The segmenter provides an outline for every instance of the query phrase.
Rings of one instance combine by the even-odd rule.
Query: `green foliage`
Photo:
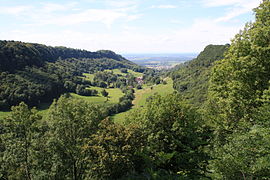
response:
[[[87,89],[85,85],[77,85],[76,90],[76,94],[84,96],[94,96],[98,94],[98,91],[94,89]]]
[[[36,106],[44,102],[50,102],[64,93],[71,92],[76,92],[82,95],[93,95],[96,93],[81,87],[84,85],[91,85],[92,82],[86,79],[80,77],[86,72],[93,73],[97,71],[102,71],[106,69],[125,68],[129,68],[133,69],[136,65],[120,56],[110,51],[104,51],[92,52],[61,47],[50,47],[42,45],[12,41],[0,41],[0,110],[9,110],[10,107],[18,104],[22,101],[31,106]],[[116,82],[114,74],[104,80],[100,81],[98,77],[96,80],[97,82],[95,85],[105,88],[112,82],[115,82],[114,86],[120,87],[127,80],[124,78]]]
[[[2,141],[2,147],[0,153],[0,160],[1,164],[0,169],[0,175],[1,179],[32,179],[38,171],[35,157],[39,156],[38,149],[42,146],[39,142],[38,137],[42,135],[42,131],[40,125],[38,128],[38,122],[42,118],[37,114],[37,110],[33,109],[29,109],[25,103],[20,103],[19,106],[12,107],[12,113],[0,123],[0,125],[2,132],[0,132],[0,141]]]
[[[270,38],[270,0],[265,0],[254,10],[256,14],[256,18],[255,22],[246,24],[245,28],[236,35],[224,59],[216,63],[212,71],[209,92],[208,108],[206,110],[208,119],[214,130],[214,135],[211,154],[213,158],[209,166],[213,171],[212,177],[216,179],[269,179],[269,150],[270,146],[269,137],[269,91],[270,69],[270,60],[269,62],[270,52],[269,44]]]
[[[135,97],[133,101],[132,100],[133,105],[132,109],[128,111],[121,113],[117,114],[113,117],[115,121],[116,122],[120,123],[124,123],[129,115],[138,109],[141,108],[146,105],[147,101],[147,99],[156,94],[158,94],[162,96],[165,96],[174,92],[172,79],[170,78],[166,78],[164,81],[166,80],[167,84],[166,85],[162,84],[160,84],[153,87],[155,88],[151,87],[153,86],[143,85],[143,89],[136,90],[135,95],[134,93]]]
[[[136,87],[136,89],[139,89],[137,90],[142,89],[142,87],[139,83]]]
[[[228,129],[232,129],[236,128],[239,121],[250,121],[250,116],[256,108],[260,106],[261,102],[260,100],[265,89],[268,89],[270,77],[270,64],[269,60],[270,52],[269,43],[268,43],[270,36],[265,36],[265,33],[269,35],[270,17],[267,21],[264,17],[269,17],[270,9],[269,11],[270,1],[264,1],[259,7],[255,9],[256,15],[256,22],[247,24],[243,30],[235,36],[224,60],[218,62],[213,69],[212,73],[209,97],[209,104],[215,107],[214,118],[217,119],[216,114],[218,114],[217,124],[223,123],[221,124]]]
[[[121,70],[120,68],[121,73],[128,73],[128,70],[126,68],[122,68]]]
[[[154,167],[158,169],[163,169],[175,173],[184,173],[191,177],[203,176],[205,169],[208,156],[204,153],[203,148],[208,137],[207,133],[205,133],[201,125],[201,117],[191,108],[182,101],[180,96],[176,94],[172,94],[165,97],[162,97],[158,95],[154,96],[148,104],[143,112],[138,113],[134,113],[134,117],[129,120],[135,122],[140,121],[147,136],[147,150],[149,157],[150,157]]]
[[[98,106],[92,105],[81,100],[62,97],[56,102],[56,101],[50,106],[48,120],[50,123],[50,137],[48,143],[52,155],[51,159],[52,163],[51,168],[51,174],[58,179],[60,178],[71,179],[82,179],[85,175],[86,166],[88,163],[86,160],[87,154],[85,151],[85,146],[89,139],[92,134],[96,133],[98,129],[98,125],[104,117],[104,112],[102,112]]]
[[[173,81],[173,87],[179,92],[187,99],[193,104],[199,108],[206,100],[208,88],[208,84],[210,72],[214,62],[222,59],[226,50],[228,49],[229,45],[208,45],[198,56],[198,57],[192,60],[178,66],[175,69],[171,74]]]
[[[108,97],[109,94],[104,88],[101,92],[102,96],[107,97]]]
[[[256,21],[246,25],[245,29],[235,36],[230,47],[210,45],[195,59],[183,65],[176,71],[172,73],[175,88],[181,92],[181,96],[177,93],[161,96],[173,91],[171,78],[162,80],[154,71],[139,67],[110,51],[91,52],[60,47],[53,48],[42,45],[9,41],[0,41],[0,108],[7,108],[16,103],[20,106],[13,107],[10,115],[0,121],[0,179],[161,179],[204,179],[208,177],[214,179],[269,179],[270,175],[270,72],[270,0],[264,0],[259,7],[255,9]],[[82,95],[94,94],[99,90],[104,97],[84,97],[76,94],[62,96],[51,105],[47,116],[41,117],[35,109],[29,109],[23,101],[30,105],[40,104],[40,101],[51,99],[65,92],[75,92]],[[125,125],[115,124],[107,116],[131,109],[133,99],[135,106],[145,106],[137,109],[128,117]],[[133,87],[137,86],[135,75],[129,68],[141,72],[145,71],[143,89],[134,91]],[[194,110],[205,101],[211,68],[212,72],[206,109]],[[87,99],[94,102],[93,98],[98,98],[103,106],[97,106],[81,99]],[[109,87],[121,87],[122,92],[118,89],[94,87],[98,82]],[[108,104],[103,102],[108,95],[113,96]],[[195,108],[187,104],[186,99],[190,100]],[[124,77],[120,70],[126,72],[126,67],[128,72]],[[221,60],[226,49],[225,59]],[[113,71],[103,71],[106,69],[113,69]],[[204,117],[198,112],[204,112]]]
[[[228,136],[227,139],[228,143],[221,147],[215,149],[214,156],[213,154],[214,159],[211,163],[211,169],[215,170],[211,176],[215,179],[268,179],[270,176],[270,155],[269,151],[270,147],[270,142],[269,127],[266,128],[262,126],[253,126],[246,132],[236,132]]]
[[[27,43],[20,42],[16,41],[0,41],[0,56],[1,62],[0,71],[8,71],[13,72],[16,70],[22,69],[26,66],[36,66],[40,67],[46,62],[54,62],[59,59],[76,58],[90,58],[94,59],[105,58],[112,59],[126,63],[130,65],[135,65],[121,56],[116,54],[111,51],[105,50],[94,52],[63,47],[52,47],[39,44]]]
[[[104,119],[99,125],[99,129],[97,133],[91,136],[87,146],[87,150],[90,155],[89,158],[90,170],[92,174],[100,178],[116,179],[120,178],[128,173],[142,169],[143,166],[141,157],[138,155],[144,145],[144,136],[142,130],[136,125],[131,125],[126,127],[122,125],[116,124],[108,119]]]

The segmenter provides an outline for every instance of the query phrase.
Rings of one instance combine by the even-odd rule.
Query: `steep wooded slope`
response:
[[[198,56],[198,57],[175,68],[175,71],[171,74],[174,81],[174,88],[189,100],[193,104],[197,106],[201,105],[206,99],[210,70],[214,62],[224,58],[224,54],[230,45],[208,45]]]

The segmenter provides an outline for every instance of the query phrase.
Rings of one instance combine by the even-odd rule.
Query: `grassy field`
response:
[[[4,118],[5,117],[9,114],[10,114],[10,112],[0,111],[0,119]]]
[[[47,111],[48,113],[48,108],[50,107],[51,103],[42,103],[37,107],[36,108],[38,109],[38,113],[43,116],[46,115]],[[0,111],[0,119],[5,117],[9,115],[11,112],[12,111]]]
[[[132,70],[128,69],[128,73],[132,74],[133,76],[138,77],[143,76],[143,73],[136,72]],[[124,76],[128,74],[126,73],[122,73],[120,69],[114,69],[112,70],[105,70],[107,71],[111,71],[115,74],[118,74]]]
[[[103,104],[107,105],[111,104],[115,104],[119,102],[119,98],[123,96],[124,94],[120,89],[116,88],[110,88],[105,90],[109,93],[108,97],[109,97],[107,102],[107,98],[103,97],[100,93],[103,88],[95,87],[91,87],[91,89],[95,89],[99,92],[98,96],[81,96],[74,93],[71,93],[71,96],[75,98],[79,98],[95,104]],[[45,116],[48,111],[49,106],[50,108],[50,103],[42,103],[41,105],[36,108],[39,110],[39,115]],[[10,112],[6,112],[0,111],[0,119],[10,114]]]
[[[93,81],[94,77],[94,74],[84,73],[83,72],[83,76],[85,76],[85,79],[91,81]]]
[[[76,98],[80,98],[92,103],[99,104],[107,103],[112,104],[117,103],[119,102],[119,98],[123,96],[124,95],[120,89],[118,88],[112,88],[104,89],[109,93],[108,97],[109,97],[107,102],[107,98],[102,96],[100,93],[103,89],[103,88],[96,87],[92,87],[89,89],[94,89],[98,91],[98,96],[81,96],[74,93],[71,93],[71,96]]]
[[[134,106],[128,111],[121,113],[117,114],[114,116],[113,117],[114,121],[118,123],[122,123],[125,122],[126,117],[130,115],[129,114],[135,111],[136,109],[141,108],[146,104],[147,98],[155,94],[160,94],[158,95],[164,96],[173,92],[174,91],[173,87],[173,83],[172,79],[168,78],[165,79],[167,83],[166,85],[162,84],[161,84],[153,86],[151,90],[151,86],[148,86],[144,85],[142,90],[136,90],[135,95],[135,99],[133,100],[133,104]]]
[[[83,76],[86,76],[84,77],[80,77],[82,78],[89,81],[93,81],[94,77],[94,74],[84,73],[83,72]],[[122,73],[120,69],[115,69],[111,70],[104,70],[108,72],[113,72],[114,74],[118,74],[124,76],[128,75],[127,74],[127,73]],[[129,73],[136,77],[140,77],[143,76],[143,73],[136,72],[132,70],[128,69],[128,74]]]

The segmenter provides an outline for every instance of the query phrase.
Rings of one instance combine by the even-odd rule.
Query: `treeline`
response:
[[[135,65],[135,64],[127,60],[121,56],[111,51],[107,50],[101,50],[96,52],[92,52],[84,50],[75,49],[63,47],[56,47],[46,46],[41,44],[27,43],[16,41],[0,41],[0,61],[1,59],[0,67],[0,71],[6,71],[13,72],[16,70],[20,70],[27,66],[35,66],[40,67],[46,62],[54,62],[59,59],[76,58],[80,58],[97,59],[104,58],[113,59],[117,61],[121,61],[121,62],[126,64]]]
[[[102,71],[95,73],[94,78],[92,84],[99,87],[106,88],[106,87],[117,88],[125,89],[127,87],[134,87],[138,84],[137,83],[135,79],[136,77],[129,73],[124,75],[114,74],[113,72],[109,71]]]

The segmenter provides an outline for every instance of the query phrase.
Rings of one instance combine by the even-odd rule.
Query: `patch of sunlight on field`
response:
[[[92,103],[97,104],[101,104],[105,103],[114,104],[119,102],[119,98],[125,95],[124,94],[119,88],[111,88],[105,89],[109,94],[108,97],[109,97],[107,102],[107,98],[102,96],[100,92],[104,89],[102,88],[96,87],[90,87],[90,89],[94,89],[98,91],[99,92],[97,96],[81,96],[74,93],[71,93],[71,96],[76,98],[80,98]]]
[[[10,111],[0,111],[0,119],[2,119],[10,114]]]
[[[93,81],[94,77],[94,74],[84,73],[83,72],[83,76],[85,76],[85,79],[91,81]]]

